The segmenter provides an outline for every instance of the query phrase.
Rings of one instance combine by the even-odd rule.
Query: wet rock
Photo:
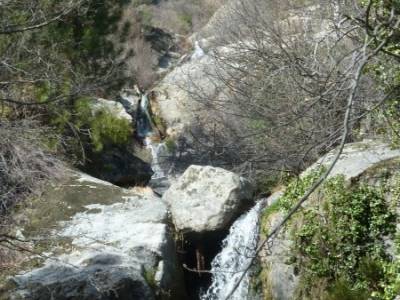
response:
[[[216,168],[208,166],[201,166],[191,165],[183,174],[163,195],[163,199],[169,204],[174,224],[177,230],[184,232],[207,232],[227,229],[237,215],[242,211],[243,207],[251,205],[252,193],[252,189],[250,183],[246,180],[238,175],[220,168]]]

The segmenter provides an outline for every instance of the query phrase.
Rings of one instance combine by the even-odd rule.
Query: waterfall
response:
[[[154,127],[152,119],[150,113],[148,96],[146,94],[142,94],[141,99],[137,112],[137,125],[136,123],[138,137],[143,140],[145,147],[150,150],[152,158],[151,166],[154,173],[151,180],[158,180],[166,178],[163,164],[165,163],[165,158],[167,154],[167,150],[165,144],[160,142],[155,143],[151,138],[157,135],[154,131]]]
[[[137,134],[139,138],[144,139],[145,139],[154,134],[152,121],[149,110],[149,102],[147,94],[143,94],[140,101],[139,108],[137,111],[137,118],[136,124]]]
[[[257,246],[259,233],[259,217],[264,201],[260,201],[247,213],[241,216],[232,226],[228,235],[222,243],[222,250],[214,259],[211,265],[212,279],[212,283],[208,290],[201,296],[201,300],[219,300],[224,299],[231,292],[235,285],[243,274],[242,270],[248,267],[251,262],[252,257],[254,257]],[[247,273],[230,299],[235,300],[243,300],[247,299],[250,282],[250,274]]]
[[[155,143],[150,139],[152,138],[147,137],[144,142],[147,149],[149,149],[151,153],[152,159],[152,164],[151,162],[152,169],[154,173],[152,177],[153,180],[166,178],[166,175],[163,166],[165,158],[164,157],[166,154],[166,147],[164,143]]]
[[[194,51],[191,57],[191,59],[199,59],[205,55],[204,51],[200,46],[199,42],[197,41],[196,40],[194,47]]]

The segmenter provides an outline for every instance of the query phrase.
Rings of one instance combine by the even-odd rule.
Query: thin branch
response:
[[[224,299],[225,300],[230,299],[252,266],[256,258],[264,247],[282,228],[308,199],[313,192],[315,192],[328,177],[338,161],[343,151],[350,129],[350,117],[353,104],[362,75],[363,70],[371,58],[377,54],[386,44],[393,33],[393,30],[387,37],[371,54],[365,56],[366,50],[366,46],[368,45],[367,38],[364,44],[364,57],[357,70],[354,77],[351,92],[348,99],[343,125],[343,132],[338,150],[332,162],[328,168],[312,186],[298,201],[289,211],[285,217],[278,223],[257,248],[253,257],[248,265],[244,270],[241,276],[232,289]],[[398,25],[397,21],[396,28]]]
[[[60,20],[60,19],[68,14],[74,9],[80,5],[81,5],[81,1],[78,1],[76,4],[72,5],[64,10],[60,12],[53,17],[49,19],[38,24],[29,25],[24,27],[20,27],[16,25],[10,26],[8,28],[0,30],[0,35],[6,35],[24,32],[39,29],[49,25],[55,22]]]

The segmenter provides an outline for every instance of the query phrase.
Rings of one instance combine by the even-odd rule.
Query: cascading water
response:
[[[137,122],[136,120],[137,133],[138,137],[144,140],[148,138],[154,134],[153,129],[152,121],[149,110],[149,102],[147,94],[143,94],[140,101],[139,108],[137,112]]]
[[[145,140],[146,148],[150,150],[151,151],[152,159],[152,169],[154,173],[152,177],[153,180],[162,179],[167,177],[163,168],[163,163],[162,159],[163,155],[166,151],[166,147],[164,143],[160,143],[154,144],[151,140],[151,138],[146,138]]]
[[[204,50],[200,47],[200,45],[198,41],[196,41],[194,46],[194,50],[192,55],[191,58],[192,59],[198,59],[202,58],[205,54]]]
[[[242,276],[243,272],[251,263],[252,257],[254,257],[258,242],[259,228],[259,217],[264,201],[260,201],[247,213],[234,222],[227,237],[223,240],[221,253],[217,254],[211,264],[212,280],[211,285],[205,293],[196,294],[195,298],[199,295],[201,300],[222,300],[231,292],[236,284]],[[154,130],[155,127],[152,120],[149,105],[149,100],[146,94],[143,94],[137,112],[137,135],[143,142],[146,148],[150,150],[152,157],[152,167],[154,174],[149,184],[155,192],[161,194],[169,187],[166,159],[168,152],[166,145],[164,143],[154,142],[154,137],[158,135]],[[243,300],[247,299],[250,282],[250,274],[246,273],[240,284],[230,299],[235,300]],[[196,42],[196,49],[194,54],[194,58],[201,58],[205,53]]]
[[[148,96],[146,94],[142,94],[141,99],[137,113],[137,134],[139,138],[143,140],[145,147],[150,150],[152,158],[151,166],[154,173],[152,177],[152,181],[157,180],[157,181],[167,178],[163,166],[165,158],[167,151],[166,147],[164,143],[154,143],[153,138],[156,134],[154,131],[154,127],[150,113]]]
[[[257,246],[259,233],[259,220],[260,212],[265,201],[260,201],[246,214],[241,216],[232,226],[228,235],[222,243],[222,250],[214,259],[211,264],[212,280],[212,284],[204,294],[199,298],[202,300],[218,300],[225,299],[227,295],[231,292],[243,273],[243,270],[247,268],[255,254]],[[235,300],[243,300],[247,299],[250,282],[250,276],[248,271],[240,284],[230,299]]]

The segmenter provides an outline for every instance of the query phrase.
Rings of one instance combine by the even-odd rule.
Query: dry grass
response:
[[[43,184],[49,180],[56,179],[61,176],[61,164],[59,160],[54,157],[45,145],[48,141],[49,137],[49,129],[41,127],[33,120],[26,119],[19,121],[12,121],[0,120],[0,215],[4,215],[12,207],[19,201],[29,195],[40,192]]]

